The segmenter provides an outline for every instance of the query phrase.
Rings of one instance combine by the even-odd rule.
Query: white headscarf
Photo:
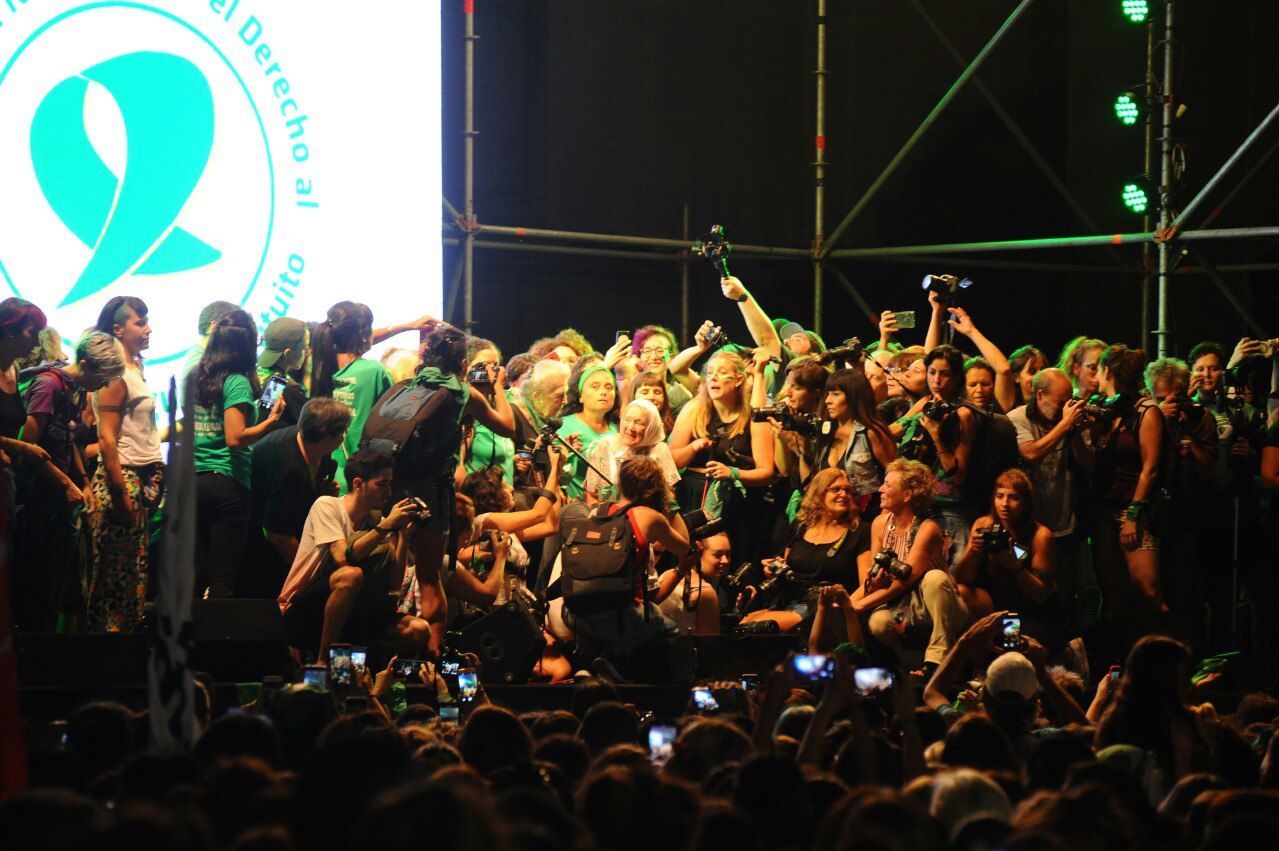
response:
[[[615,449],[619,458],[623,458],[642,454],[647,456],[649,449],[665,440],[665,433],[660,412],[651,401],[644,399],[635,399],[622,408],[621,416],[623,420],[631,409],[639,409],[646,421],[645,430],[637,447],[627,447],[624,442],[620,433],[609,438],[616,440]]]
[[[624,406],[622,413],[624,417],[631,408],[639,408],[648,423],[638,446],[630,447],[624,444],[620,433],[611,435],[596,442],[591,461],[610,477],[613,482],[617,481],[621,464],[631,457],[648,456],[657,462],[669,484],[679,482],[679,473],[665,441],[665,433],[660,413],[652,402],[638,398]],[[588,471],[585,484],[586,491],[598,490],[603,484],[593,471]]]

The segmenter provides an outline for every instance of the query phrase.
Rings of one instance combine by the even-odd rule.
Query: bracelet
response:
[[[1147,501],[1143,500],[1133,500],[1129,505],[1125,511],[1125,517],[1127,520],[1136,521],[1147,505]]]
[[[558,497],[548,489],[542,488],[537,493],[539,498],[545,498],[554,503],[558,501]]]
[[[742,303],[748,301],[750,297],[749,293],[743,293],[742,297],[734,299],[735,302]]]
[[[740,469],[736,467],[729,467],[731,480],[736,481],[740,481]]]
[[[395,530],[383,528],[378,522],[372,529],[380,536],[389,534]]]

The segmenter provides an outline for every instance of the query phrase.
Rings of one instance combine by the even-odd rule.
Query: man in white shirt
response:
[[[294,646],[318,649],[317,664],[326,664],[329,645],[344,640],[363,643],[384,638],[400,645],[400,652],[414,652],[425,647],[430,636],[426,620],[397,613],[389,592],[399,588],[404,563],[394,556],[402,547],[390,536],[423,518],[413,499],[400,500],[375,524],[359,535],[356,531],[367,524],[373,511],[384,508],[391,495],[393,460],[388,454],[362,449],[349,457],[345,469],[349,491],[344,497],[318,497],[307,516],[297,553],[277,601],[286,620]]]

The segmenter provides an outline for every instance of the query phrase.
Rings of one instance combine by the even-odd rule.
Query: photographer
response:
[[[413,469],[397,473],[396,490],[426,502],[430,517],[414,525],[409,536],[424,616],[431,625],[431,649],[437,652],[442,642],[446,602],[438,592],[441,570],[446,552],[454,506],[454,475],[462,440],[462,418],[468,415],[497,434],[514,435],[515,419],[505,393],[505,370],[499,367],[493,382],[493,405],[475,388],[462,382],[466,367],[466,337],[459,329],[441,322],[425,333],[421,349],[423,364],[409,386],[448,394],[452,404],[440,406],[427,428],[420,428],[417,433],[430,441],[428,457],[416,457]]]
[[[1048,601],[1054,590],[1053,582],[1056,554],[1051,529],[1035,521],[1032,483],[1022,470],[1012,469],[1003,473],[995,483],[991,511],[974,522],[965,552],[954,566],[953,575],[960,595],[974,619],[998,610],[1016,611],[1022,619],[1022,632],[1033,637],[1054,652],[1064,643],[1056,607]]]
[[[629,403],[622,411],[619,432],[596,441],[589,459],[594,469],[588,469],[584,485],[585,498],[588,505],[617,500],[616,484],[621,464],[629,457],[646,456],[652,458],[662,471],[668,485],[674,487],[681,479],[665,440],[665,432],[660,421],[660,414],[651,402],[638,399]]]
[[[515,479],[515,440],[511,437],[499,434],[481,423],[477,423],[464,462],[466,472],[471,473],[491,467],[501,468],[503,480],[513,485]],[[467,341],[467,379],[481,394],[490,405],[495,404],[495,382],[502,363],[501,353],[492,342],[482,338],[470,337]],[[506,390],[507,401],[511,401],[511,392]]]
[[[756,419],[764,416],[774,436],[774,460],[780,478],[773,486],[774,500],[788,507],[777,517],[777,524],[788,526],[796,512],[806,484],[812,474],[810,461],[819,424],[817,420],[829,372],[810,358],[804,357],[791,362],[786,371],[786,378],[775,405],[768,409],[756,409],[751,415]],[[780,417],[771,415],[770,411],[780,412]],[[774,532],[784,532],[784,528]]]
[[[1201,342],[1191,349],[1187,361],[1191,369],[1188,389],[1191,400],[1210,414],[1214,421],[1218,440],[1213,459],[1210,487],[1221,503],[1252,489],[1260,442],[1265,429],[1265,414],[1228,391],[1227,381],[1236,381],[1231,372],[1247,359],[1260,353],[1262,346],[1260,342],[1244,338],[1237,345],[1230,361],[1226,360],[1224,347],[1214,342]]]
[[[963,551],[971,518],[976,512],[965,502],[963,488],[972,464],[972,449],[976,433],[975,413],[962,404],[963,383],[963,361],[961,353],[952,346],[944,345],[932,350],[924,357],[928,394],[913,405],[904,417],[891,426],[890,430],[899,435],[898,452],[901,457],[922,462],[931,468],[934,483],[933,519],[940,524],[947,542],[947,564]]]
[[[886,422],[892,423],[904,416],[914,403],[928,395],[926,371],[923,361],[924,354],[923,347],[915,346],[904,349],[890,357],[884,370],[887,381],[885,390],[888,398],[877,404],[881,417]]]
[[[1077,490],[1086,488],[1095,464],[1095,454],[1085,425],[1088,421],[1083,400],[1072,398],[1073,386],[1064,371],[1049,366],[1033,377],[1030,401],[1008,413],[1008,418],[1016,429],[1018,448],[1032,483],[1034,520],[1048,528],[1053,536],[1057,555],[1056,583],[1063,627],[1072,637],[1080,626],[1076,604],[1078,585],[1078,558],[1088,536],[1076,512]]]
[[[670,512],[671,491],[658,464],[649,457],[633,457],[622,463],[618,478],[621,501],[592,508],[593,517],[611,517],[624,512],[633,531],[633,544],[625,565],[634,581],[631,605],[618,609],[599,610],[574,597],[566,590],[563,609],[564,624],[578,639],[579,654],[588,660],[606,653],[616,657],[628,657],[647,643],[677,634],[677,627],[647,596],[645,591],[652,555],[651,546],[656,545],[678,557],[684,557],[691,548],[684,522],[678,513]],[[564,550],[564,573],[570,573],[569,557],[570,548]]]
[[[768,619],[776,622],[781,632],[789,632],[813,613],[819,587],[836,583],[848,591],[857,587],[861,577],[870,567],[870,524],[861,518],[848,474],[840,468],[830,468],[817,473],[809,484],[798,512],[789,541],[780,558],[765,565],[767,576],[777,578],[760,586],[771,585],[778,591],[775,599],[759,600],[753,590],[746,593],[754,604],[764,603],[769,608],[750,612],[742,620],[743,625]],[[789,576],[777,576],[783,570],[788,571]]]
[[[685,559],[679,566],[663,573],[653,599],[660,607],[662,612],[674,622],[681,634],[708,635],[720,635],[720,613],[726,605],[731,605],[724,591],[722,596],[719,582],[732,564],[731,543],[726,534],[718,533],[694,543],[697,554],[696,563]]]
[[[868,615],[870,632],[881,643],[901,655],[904,637],[914,640],[925,631],[929,634],[924,655],[926,667],[939,664],[969,620],[967,611],[946,571],[945,543],[940,525],[924,517],[934,498],[933,474],[921,462],[899,459],[889,464],[879,493],[883,513],[871,523],[872,565],[851,598],[856,611]]]
[[[1114,620],[1125,606],[1125,587],[1130,584],[1151,615],[1169,611],[1159,589],[1158,542],[1152,528],[1150,509],[1155,494],[1160,460],[1167,435],[1163,413],[1152,400],[1139,397],[1146,353],[1115,343],[1101,354],[1097,375],[1099,392],[1108,398],[1114,418],[1098,438],[1098,470],[1095,483],[1102,500],[1102,514],[1093,547],[1103,591],[1102,617]]]
[[[379,521],[357,534],[357,529],[366,526],[374,511],[384,508],[391,498],[394,461],[389,455],[365,449],[354,453],[347,461],[348,492],[343,497],[323,496],[316,500],[307,517],[295,558],[277,601],[283,614],[293,647],[316,650],[316,664],[326,665],[329,645],[340,642],[362,643],[385,638],[397,643],[397,650],[407,654],[424,649],[430,636],[427,621],[395,612],[391,592],[399,587],[402,573],[394,551],[396,543],[387,539],[393,533],[416,524],[422,512],[411,498],[396,501]]]
[[[993,396],[1000,412],[1011,410],[1016,399],[1014,376],[1009,362],[1000,349],[980,332],[964,308],[943,305],[939,296],[931,290],[928,297],[934,311],[924,349],[930,352],[940,344],[940,318],[947,314],[946,323],[956,332],[968,338],[978,350],[994,379]],[[985,402],[974,402],[978,407],[987,408]]]
[[[670,449],[676,464],[686,467],[676,495],[684,511],[703,509],[709,518],[722,517],[738,559],[755,562],[766,549],[772,521],[766,488],[774,477],[773,442],[768,424],[752,422],[746,386],[746,362],[737,354],[721,350],[710,358],[699,395],[682,410],[670,439]]]

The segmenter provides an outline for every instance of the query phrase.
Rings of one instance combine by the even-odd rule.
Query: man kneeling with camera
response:
[[[391,592],[399,591],[403,573],[405,543],[397,533],[430,515],[411,497],[395,503],[376,523],[368,525],[374,511],[384,509],[390,497],[393,461],[386,453],[363,449],[350,456],[344,469],[350,491],[343,497],[319,497],[309,512],[294,562],[278,599],[294,647],[317,650],[317,664],[326,664],[328,647],[337,642],[367,643],[386,639],[401,654],[424,649],[430,636],[426,620],[398,613]]]

